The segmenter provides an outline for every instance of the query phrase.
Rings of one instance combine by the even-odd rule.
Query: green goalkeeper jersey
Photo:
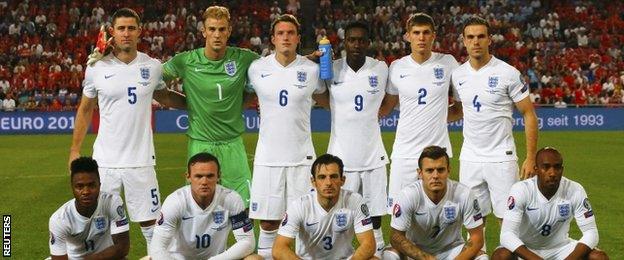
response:
[[[186,98],[189,121],[188,136],[193,139],[211,142],[229,140],[240,136],[245,130],[242,114],[243,106],[243,94],[247,81],[247,72],[250,65],[259,55],[247,49],[232,47],[227,47],[226,54],[222,60],[210,60],[204,56],[204,48],[197,49],[177,54],[163,65],[163,75],[165,80],[170,80],[176,78],[181,78],[183,82],[183,88]]]

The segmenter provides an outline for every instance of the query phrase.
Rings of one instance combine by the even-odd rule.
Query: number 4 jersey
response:
[[[87,66],[83,83],[83,95],[89,98],[97,98],[100,115],[98,134],[93,147],[93,157],[100,167],[110,168],[155,166],[155,157],[151,124],[152,103],[153,91],[165,88],[162,78],[162,67],[159,61],[139,52],[134,60],[127,64],[118,59],[111,53],[91,66]]]

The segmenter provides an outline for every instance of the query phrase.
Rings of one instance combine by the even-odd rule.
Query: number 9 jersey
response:
[[[93,157],[98,163],[99,167],[108,168],[144,167],[155,166],[155,155],[153,143],[153,136],[151,127],[152,99],[154,91],[166,87],[162,79],[162,67],[159,61],[150,57],[142,52],[138,52],[137,56],[134,60],[127,64],[118,59],[111,53],[91,66],[87,66],[83,83],[83,96],[90,98],[97,98],[100,114],[100,122],[97,136],[93,149]]]

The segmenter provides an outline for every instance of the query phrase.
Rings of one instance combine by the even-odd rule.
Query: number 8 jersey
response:
[[[93,146],[93,157],[98,163],[99,167],[108,168],[143,167],[155,165],[155,156],[153,142],[153,136],[151,127],[152,99],[154,90],[166,88],[162,79],[162,67],[159,61],[150,57],[142,52],[138,52],[137,56],[134,60],[127,64],[118,59],[111,53],[91,66],[87,66],[83,83],[83,96],[90,98],[97,98],[100,114],[98,134]]]

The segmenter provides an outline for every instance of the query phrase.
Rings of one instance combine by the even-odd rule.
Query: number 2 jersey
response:
[[[448,154],[452,157],[452,152],[447,127],[448,101],[451,78],[451,72],[459,65],[453,56],[434,52],[428,60],[420,64],[409,55],[393,62],[389,69],[389,79],[388,94],[399,95],[400,117],[392,152],[392,158],[417,159],[424,148],[431,145],[435,145],[445,148]]]
[[[402,189],[393,207],[391,227],[397,230],[406,232],[406,237],[425,251],[431,254],[438,254],[454,248],[464,243],[461,233],[462,224],[468,229],[475,228],[483,224],[482,216],[478,202],[470,189],[464,185],[449,179],[444,197],[435,205],[424,192],[422,179]]]
[[[258,97],[260,108],[260,122],[258,142],[255,153],[254,165],[273,166],[283,167],[290,166],[311,165],[316,157],[311,137],[311,129],[310,120],[313,94],[323,93],[326,89],[319,78],[319,65],[298,54],[296,59],[286,66],[281,65],[276,59],[275,53],[254,61],[249,68],[248,75],[251,87]]]
[[[517,160],[516,150],[512,132],[512,114],[515,103],[529,96],[526,85],[522,81],[520,72],[510,65],[492,56],[491,60],[483,67],[477,71],[473,69],[468,60],[452,73],[452,81],[459,95],[457,100],[462,101],[464,119],[463,128],[464,139],[460,156],[460,160],[476,162],[494,162],[513,161]]]
[[[139,51],[134,60],[127,64],[118,59],[111,53],[91,66],[87,66],[83,83],[83,95],[89,98],[97,98],[100,118],[98,132],[93,149],[93,157],[98,163],[99,167],[111,168],[144,167],[155,165],[155,156],[151,124],[152,120],[152,97],[155,90],[165,88],[162,78],[162,67],[160,62]]]
[[[277,234],[291,238],[296,238],[296,254],[303,259],[346,259],[354,253],[352,243],[355,234],[373,230],[367,207],[362,197],[358,194],[345,190],[341,190],[338,201],[328,212],[319,204],[316,192],[314,191],[295,200],[288,209]]]
[[[366,56],[366,61],[358,71],[353,71],[347,63],[345,58],[335,61],[333,66],[334,76],[330,82],[331,134],[328,149],[328,153],[338,156],[344,161],[346,171],[361,171],[374,169],[384,166],[389,162],[382,140],[378,117],[379,108],[385,95],[388,70],[386,63]]]
[[[523,244],[532,249],[551,249],[566,245],[570,240],[568,233],[572,217],[576,219],[576,223],[583,232],[590,229],[595,229],[597,233],[594,214],[585,191],[581,185],[564,177],[561,178],[558,190],[548,201],[538,189],[537,176],[514,184],[511,189],[503,222],[503,232],[507,226],[505,220],[520,223],[517,236],[520,240],[510,241],[501,241],[502,245],[513,251]],[[584,244],[592,248],[598,243],[581,240]]]
[[[75,199],[68,201],[52,214],[49,220],[49,226],[50,238],[49,242],[50,254],[60,256],[67,255],[69,259],[80,259],[86,255],[99,252],[113,245],[112,235],[127,232],[129,228],[128,220],[125,213],[123,203],[120,197],[115,195],[109,194],[104,192],[100,192],[97,203],[97,207],[91,217],[85,217],[79,214],[76,208]]]
[[[226,250],[228,237],[231,230],[238,241],[241,237],[253,236],[253,226],[247,214],[241,197],[235,192],[220,185],[216,186],[215,194],[212,203],[205,209],[201,209],[192,196],[190,184],[177,190],[167,197],[163,204],[160,217],[154,231],[154,236],[165,237],[167,241],[172,241],[167,251],[177,259],[203,259],[220,254]],[[152,256],[156,259],[164,259],[158,256]]]

